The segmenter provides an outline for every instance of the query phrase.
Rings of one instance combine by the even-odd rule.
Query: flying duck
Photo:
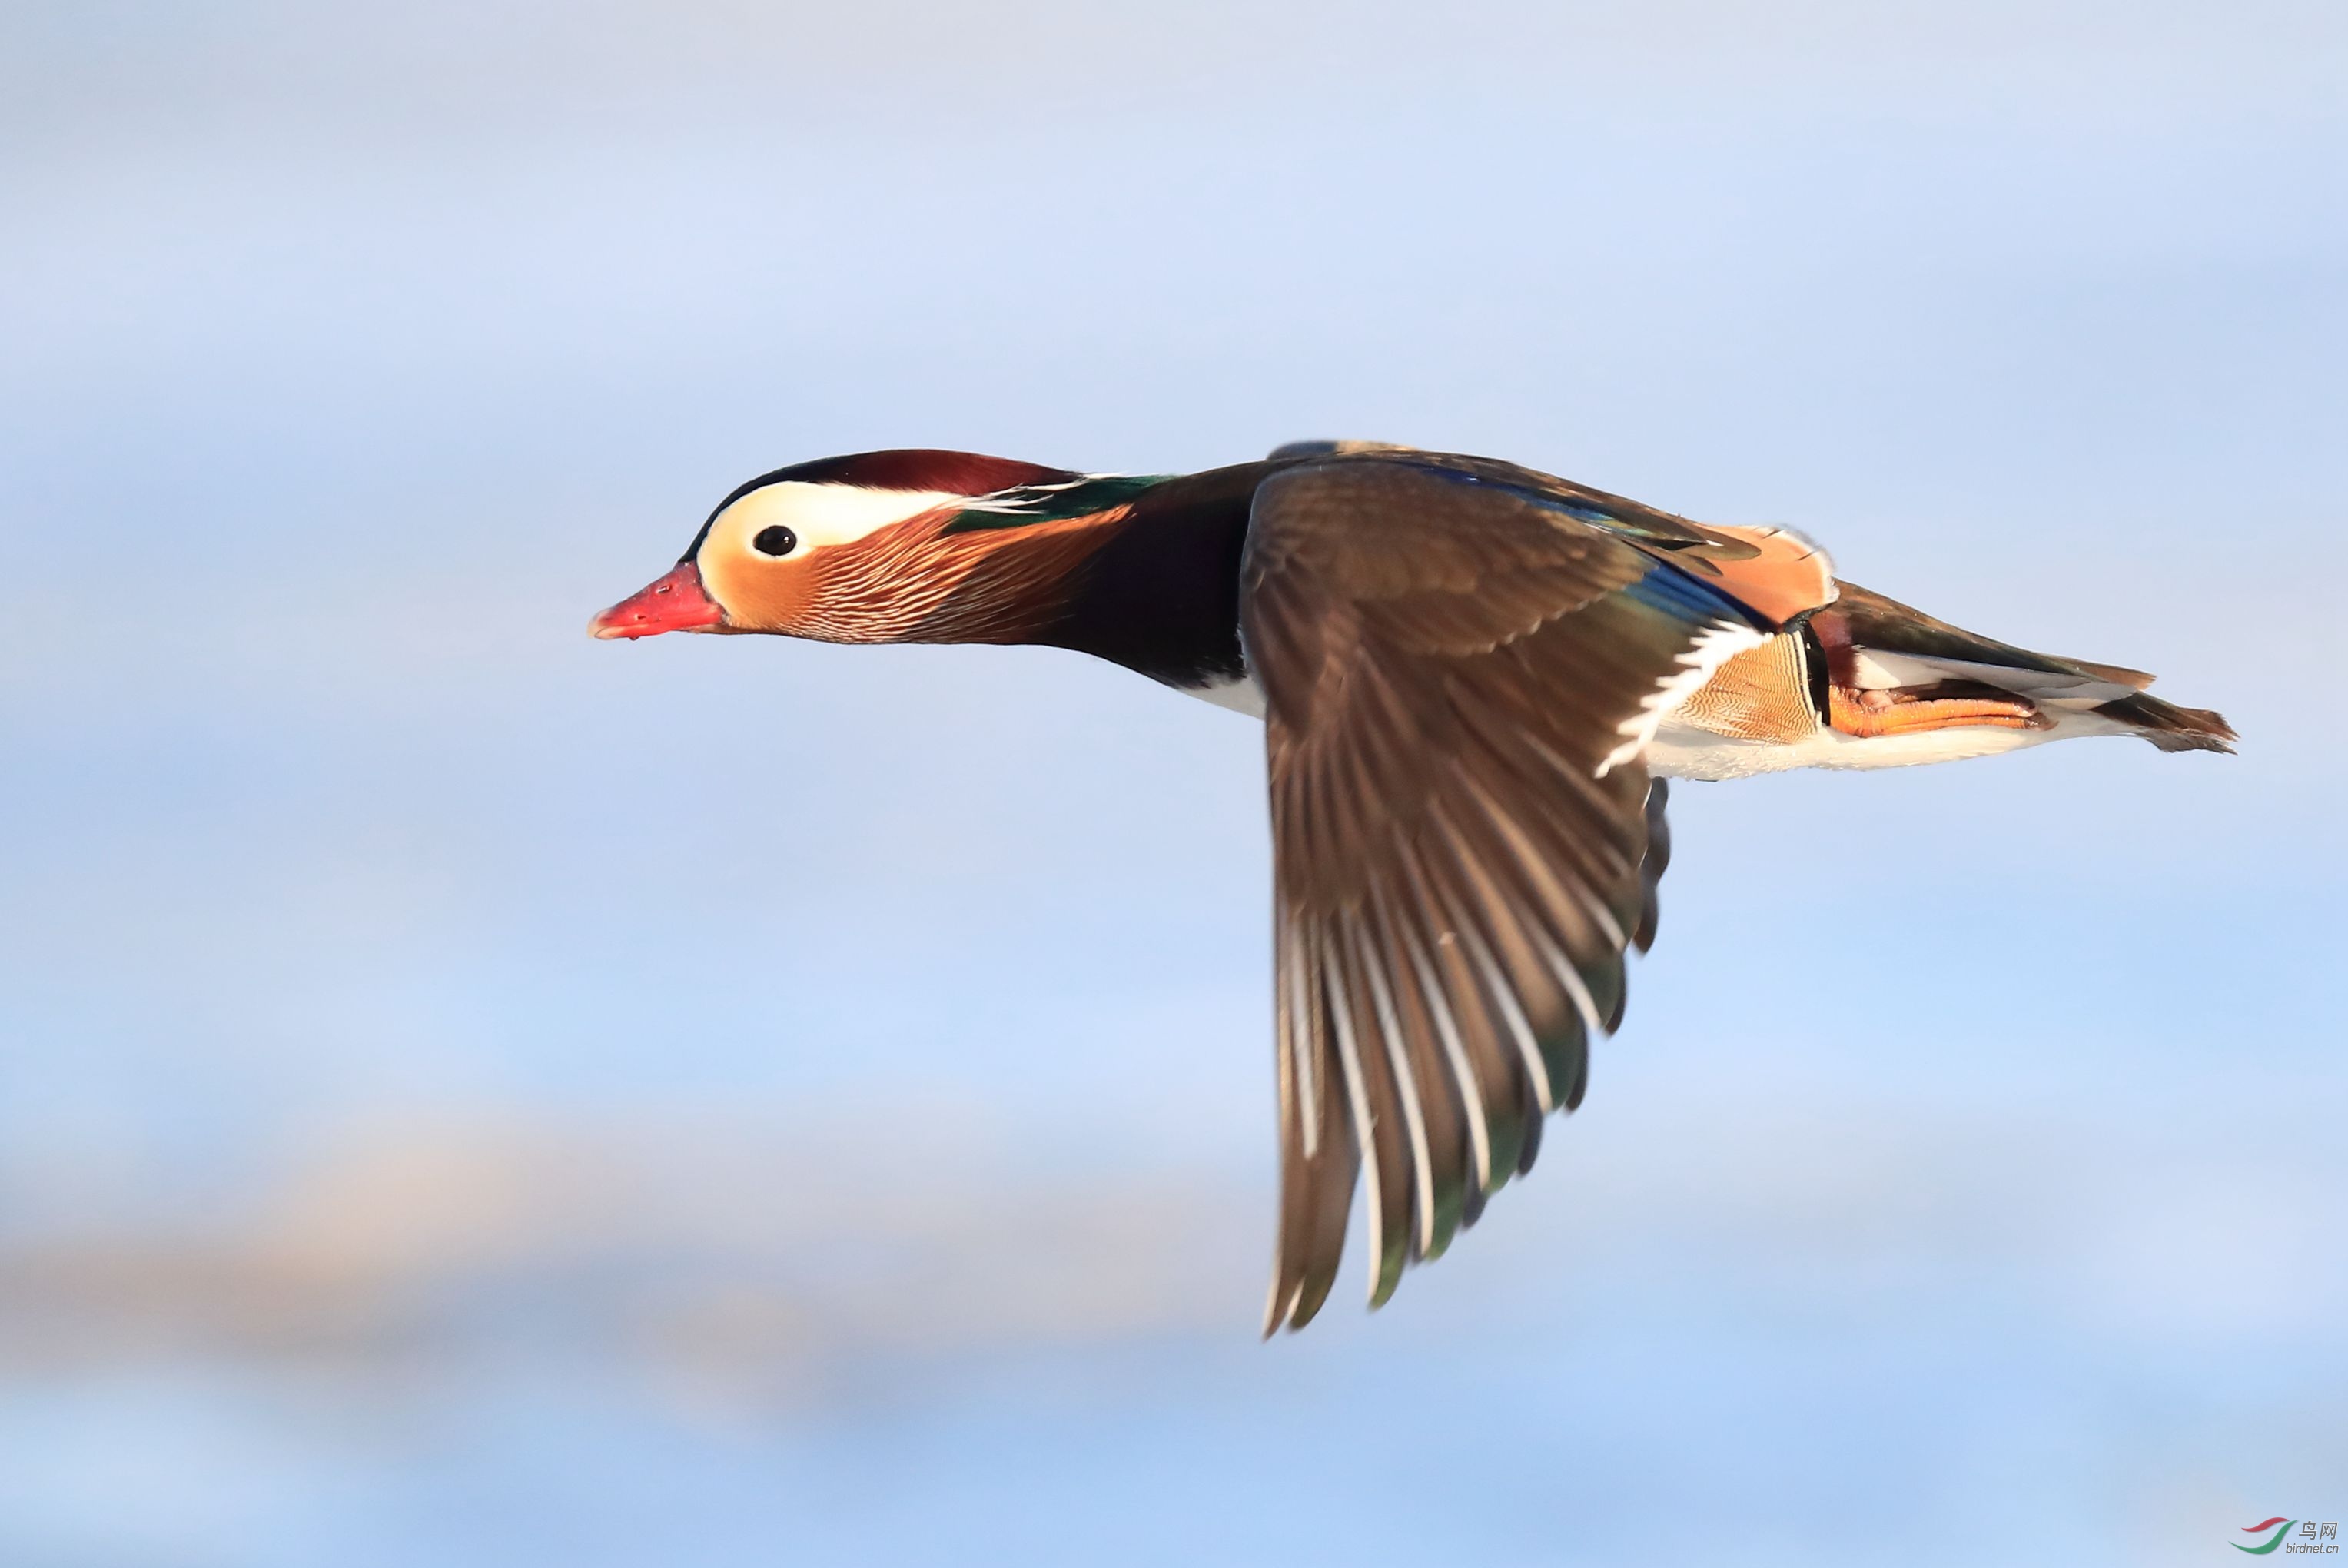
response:
[[[1332,1289],[1357,1180],[1367,1191],[1370,1305],[1386,1301],[1407,1264],[1437,1258],[1508,1180],[1532,1168],[1547,1113],[1581,1102],[1591,1039],[1618,1026],[1625,1005],[1624,949],[1651,946],[1666,861],[1665,779],[1716,780],[1801,767],[1869,769],[1975,758],[2078,736],[2134,735],[2165,750],[2230,751],[2234,732],[2219,716],[2151,697],[2142,671],[2030,652],[1965,631],[1836,577],[1820,548],[1781,528],[1704,524],[1508,462],[1363,442],[1283,446],[1266,459],[1182,476],[1104,475],[942,449],[886,450],[802,462],[744,482],[717,505],[673,570],[592,620],[595,637],[631,639],[675,631],[771,634],[838,642],[1039,644],[1085,652],[1266,722],[1274,863],[1275,1010],[1282,1172],[1278,1243],[1264,1332],[1307,1324]]]

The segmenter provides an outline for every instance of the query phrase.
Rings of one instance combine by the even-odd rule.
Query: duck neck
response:
[[[1023,640],[1086,653],[1182,689],[1223,684],[1245,675],[1238,632],[1241,562],[1254,490],[1273,464],[1257,462],[1179,477],[1157,485],[1135,499],[1128,512],[1072,576],[1071,590],[1055,614]]]

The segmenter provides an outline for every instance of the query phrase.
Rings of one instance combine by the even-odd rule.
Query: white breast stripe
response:
[[[1731,656],[1768,641],[1768,635],[1744,624],[1723,620],[1713,623],[1676,661],[1681,667],[1664,676],[1643,701],[1639,711],[1618,726],[1618,733],[1628,738],[1604,758],[1594,771],[1601,779],[1615,767],[1634,758],[1648,746],[1662,720],[1701,688]]]

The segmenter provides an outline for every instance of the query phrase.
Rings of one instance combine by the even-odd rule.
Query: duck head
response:
[[[674,631],[774,634],[846,643],[1014,641],[1056,607],[1053,586],[1097,548],[1135,489],[1154,481],[1099,478],[1015,460],[942,450],[902,449],[856,454],[798,464],[749,480],[719,502],[675,569],[594,618],[589,629],[596,638],[637,638]]]

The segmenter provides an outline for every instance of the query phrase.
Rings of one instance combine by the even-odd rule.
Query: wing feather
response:
[[[1242,571],[1241,634],[1250,669],[1265,691],[1274,854],[1283,1203],[1266,1329],[1308,1322],[1328,1295],[1355,1181],[1366,1190],[1371,1304],[1388,1299],[1408,1264],[1437,1256],[1509,1178],[1532,1168],[1548,1110],[1578,1106],[1587,1088],[1591,1039],[1617,1026],[1625,1002],[1623,951],[1653,940],[1657,882],[1669,858],[1663,787],[1650,785],[1637,754],[1660,704],[1734,643],[1770,632],[1803,581],[1831,582],[1797,541],[1745,541],[1505,465],[1395,450],[1334,454],[1273,473],[1258,490]],[[1722,585],[1740,571],[1776,595],[1767,614]]]
[[[1365,989],[1344,943],[1342,923],[1335,923],[1322,945],[1324,981],[1334,1037],[1344,1072],[1356,1137],[1369,1155],[1363,1171],[1371,1233],[1369,1289],[1372,1305],[1381,1305],[1391,1296],[1408,1257],[1412,1198],[1408,1153],[1396,1110],[1398,1097],[1381,1052],[1364,1049],[1356,1024],[1365,1019]]]

